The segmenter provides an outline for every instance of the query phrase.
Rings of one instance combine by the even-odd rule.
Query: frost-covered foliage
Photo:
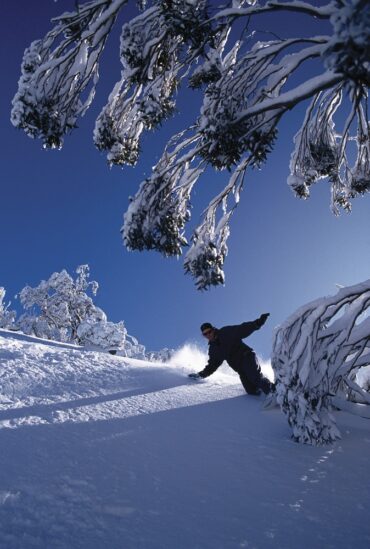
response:
[[[138,192],[132,199],[129,207],[124,217],[124,225],[122,229],[123,238],[126,246],[130,249],[146,250],[155,249],[167,256],[174,255],[180,255],[182,249],[187,243],[184,233],[184,227],[190,216],[190,204],[189,204],[191,189],[202,171],[202,166],[190,167],[185,155],[181,165],[174,165],[177,153],[176,138],[170,144],[159,161],[151,177],[142,183]]]
[[[19,294],[20,301],[26,311],[18,320],[15,326],[26,334],[58,341],[65,341],[96,349],[119,351],[121,355],[135,358],[146,359],[145,347],[139,343],[137,339],[128,334],[123,321],[116,323],[109,321],[103,310],[95,305],[93,301],[99,286],[97,282],[89,280],[90,274],[89,265],[81,265],[76,270],[77,277],[75,279],[64,270],[52,274],[48,280],[43,280],[38,286],[33,288],[26,286]],[[3,304],[4,290],[0,287],[0,328],[6,328],[12,326],[15,318],[15,312],[9,311]]]
[[[94,281],[89,281],[89,265],[81,265],[76,270],[77,276],[75,280],[64,270],[52,274],[48,280],[44,280],[34,288],[27,286],[20,292],[19,297],[22,304],[26,311],[19,319],[19,325],[22,331],[51,339],[79,342],[78,327],[83,321],[95,322],[100,321],[106,321],[106,316],[102,310],[95,306],[92,299],[86,292],[90,290],[94,297],[98,289],[98,283]]]
[[[368,0],[336,0],[336,9],[330,17],[334,32],[329,42],[328,47],[325,53],[326,65],[334,71],[343,73],[350,79],[361,83],[365,86],[370,86],[370,5]]]
[[[5,328],[5,329],[9,328],[13,326],[15,321],[16,315],[15,311],[9,310],[10,303],[4,303],[6,292],[4,287],[0,287],[0,328]]]
[[[56,341],[70,341],[70,337],[67,329],[65,328],[58,327],[44,317],[35,313],[26,312],[20,316],[17,323],[17,327],[25,334]]]
[[[144,360],[148,358],[147,357],[144,345],[140,344],[136,338],[127,334],[125,339],[125,343],[124,348],[120,351],[120,355],[125,356],[131,358],[135,358]]]
[[[176,94],[184,81],[202,96],[199,115],[190,126],[170,140],[161,159],[135,195],[124,218],[123,239],[128,249],[155,249],[167,256],[180,255],[190,240],[192,245],[185,259],[185,270],[195,278],[199,290],[224,282],[223,266],[227,251],[230,218],[237,204],[247,167],[261,167],[274,147],[281,118],[303,100],[311,100],[302,125],[296,136],[291,162],[290,186],[297,196],[307,199],[312,184],[321,179],[329,180],[332,192],[332,208],[335,214],[350,209],[352,198],[370,191],[370,129],[367,111],[368,89],[370,78],[370,3],[366,0],[333,0],[318,7],[314,0],[228,0],[150,0],[137,2],[141,11],[122,26],[120,47],[121,75],[95,124],[94,141],[99,150],[106,151],[109,164],[136,164],[140,154],[140,141],[144,131],[154,129],[176,112]],[[61,147],[64,136],[75,127],[78,117],[84,114],[94,96],[100,56],[113,25],[128,0],[90,0],[54,20],[55,26],[43,39],[35,41],[25,52],[18,92],[13,101],[12,122],[31,136],[41,138],[46,147]],[[214,198],[204,212],[203,220],[190,239],[185,236],[185,227],[190,218],[190,203],[193,187],[208,165],[233,172],[224,191]],[[280,38],[278,26],[282,19],[271,20],[270,39],[258,30],[260,14],[292,12],[307,17],[309,28],[315,25],[317,32],[307,37],[296,36],[292,25],[289,36]],[[348,153],[350,143],[357,144],[357,157],[351,166]],[[306,64],[315,73],[308,79],[304,78]]]
[[[343,90],[338,85],[334,90],[330,90],[319,95],[313,100],[307,111],[305,122],[302,128],[295,137],[295,149],[291,158],[291,174],[288,179],[289,184],[298,197],[308,198],[310,194],[310,186],[321,179],[326,178],[331,182],[331,200],[332,210],[337,216],[340,208],[351,211],[351,201],[354,197],[370,191],[370,127],[367,118],[367,94],[358,93],[354,99],[355,105],[346,123],[346,127],[343,135],[338,136],[333,119],[335,113],[341,105],[343,98]],[[357,147],[357,155],[354,165],[350,167],[346,153],[347,144],[350,139],[355,140]],[[355,138],[351,138],[349,129],[357,116],[357,133]]]
[[[355,380],[358,385],[365,391],[366,391],[370,393],[370,365],[360,368],[359,370],[356,374],[356,376]]]
[[[120,56],[123,68],[121,78],[114,88],[106,105],[97,119],[94,134],[94,142],[98,149],[107,151],[109,164],[125,164],[134,165],[138,159],[140,149],[139,143],[142,132],[146,129],[153,129],[173,113],[175,106],[173,95],[177,84],[177,52],[179,45],[179,38],[167,31],[162,6],[154,6],[146,11],[146,16],[140,15],[123,26],[121,35]]]
[[[147,355],[148,360],[155,362],[167,363],[171,360],[175,353],[175,349],[173,349],[164,348],[159,351],[157,351],[147,352],[146,357]]]
[[[22,71],[18,86],[18,91],[14,98],[11,119],[15,126],[24,129],[29,136],[42,138],[45,148],[60,148],[63,143],[63,136],[75,127],[78,117],[84,114],[93,99],[98,76],[98,62],[106,41],[119,10],[128,0],[116,2],[98,0],[79,5],[75,12],[67,12],[52,21],[57,24],[43,39],[34,41],[25,51],[22,64]]]
[[[110,351],[114,354],[118,353],[121,356],[139,359],[143,360],[147,360],[149,355],[146,352],[145,346],[139,343],[137,339],[133,336],[129,335],[123,321],[115,323],[109,321],[105,318],[96,322],[89,320],[80,324],[77,331],[80,344],[86,346]]]
[[[147,351],[144,345],[140,344],[136,338],[132,336],[127,335],[124,346],[119,353],[122,356],[153,362],[158,362],[165,363],[169,362],[174,352],[173,349],[164,348],[158,351]]]
[[[336,295],[316,300],[302,307],[277,328],[273,347],[272,364],[277,384],[278,401],[287,416],[296,441],[317,445],[335,442],[340,436],[331,412],[331,398],[336,395],[355,391],[361,397],[363,402],[370,404],[370,396],[356,382],[356,373],[362,368],[370,364],[370,280],[357,285],[340,289]]]
[[[113,350],[124,348],[127,331],[122,321],[118,323],[109,322],[105,319],[93,322],[92,320],[86,320],[79,325],[77,329],[77,334],[80,344],[85,345],[92,345],[102,349]]]

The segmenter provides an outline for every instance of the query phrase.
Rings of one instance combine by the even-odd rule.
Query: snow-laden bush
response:
[[[19,297],[26,311],[18,320],[17,327],[25,333],[39,337],[60,341],[66,341],[97,349],[117,351],[123,356],[146,359],[145,347],[139,343],[135,337],[128,335],[123,321],[117,323],[109,322],[103,310],[95,305],[91,296],[87,295],[87,291],[95,296],[99,287],[97,281],[89,281],[90,274],[88,265],[81,265],[76,270],[76,280],[64,270],[52,274],[47,281],[43,280],[38,286],[32,288],[27,286],[20,292]],[[0,293],[0,328],[1,326],[1,312],[7,310],[1,305],[5,292]],[[12,317],[8,315],[8,320]]]
[[[77,335],[81,345],[92,345],[105,350],[115,350],[124,348],[127,331],[122,321],[118,323],[109,322],[105,319],[95,322],[85,321],[80,324],[77,329]]]
[[[360,284],[340,289],[336,295],[318,299],[300,308],[281,325],[277,328],[273,345],[272,364],[277,384],[277,397],[282,410],[286,413],[296,441],[318,445],[334,442],[340,435],[331,411],[331,398],[338,394],[346,395],[350,390],[360,394],[364,402],[370,403],[370,396],[356,382],[353,374],[361,368],[370,364],[370,280]]]
[[[124,348],[118,353],[122,356],[144,360],[147,360],[146,350],[144,345],[140,344],[137,339],[133,336],[127,334],[126,336]]]
[[[99,308],[95,306],[92,299],[86,292],[90,290],[94,297],[98,289],[98,282],[89,280],[89,265],[81,265],[76,270],[77,276],[74,280],[65,270],[53,273],[48,280],[44,280],[34,288],[27,286],[20,292],[19,297],[22,304],[27,312],[19,318],[19,326],[26,333],[33,333],[40,337],[53,338],[72,341],[79,343],[79,338],[77,332],[78,327],[82,322],[87,320],[91,322],[107,319],[105,313]]]
[[[6,292],[4,287],[0,287],[0,328],[5,328],[5,329],[13,327],[16,316],[15,311],[9,310],[10,303],[4,303]]]
[[[94,136],[95,147],[107,153],[108,163],[135,165],[140,157],[142,133],[157,127],[176,112],[177,92],[183,82],[198,90],[201,111],[192,123],[169,141],[162,158],[153,168],[153,173],[141,184],[126,213],[122,233],[124,244],[131,250],[158,250],[166,256],[180,255],[191,240],[192,245],[185,258],[185,270],[193,276],[199,290],[224,283],[224,264],[231,216],[237,206],[247,170],[262,165],[274,147],[281,119],[299,104],[310,101],[296,138],[290,166],[289,185],[298,197],[307,198],[314,183],[325,178],[331,185],[331,205],[334,213],[351,208],[352,199],[370,191],[370,126],[368,118],[368,88],[370,81],[370,4],[368,0],[332,0],[325,3],[312,0],[138,0],[140,11],[123,24],[119,53],[123,71],[96,122]],[[32,137],[41,138],[46,148],[61,148],[65,136],[73,130],[92,102],[98,78],[101,55],[118,15],[126,9],[129,0],[87,0],[53,20],[54,26],[43,39],[34,41],[25,51],[11,115],[12,123]],[[184,233],[190,217],[192,190],[208,166],[233,172],[224,190],[214,197],[205,210],[203,220],[189,239]],[[284,36],[280,36],[281,17],[269,18],[270,27],[261,33],[260,16],[273,13],[298,14],[307,18],[307,29],[313,29],[312,35],[297,36],[295,25],[286,25]],[[357,145],[357,154],[351,166],[351,144]]]
[[[148,359],[149,360],[154,362],[169,363],[175,352],[175,350],[173,349],[163,348],[162,350],[156,351],[147,352],[146,355]]]
[[[66,342],[71,341],[69,335],[67,328],[61,327],[53,324],[43,317],[27,312],[19,317],[17,324],[18,329],[25,334],[35,336],[39,338],[49,339],[49,340]]]

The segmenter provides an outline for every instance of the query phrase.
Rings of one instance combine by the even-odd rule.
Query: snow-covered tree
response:
[[[223,264],[227,251],[230,218],[239,200],[247,168],[261,166],[274,146],[280,121],[285,114],[303,101],[309,101],[305,117],[295,139],[289,184],[298,197],[307,198],[314,183],[327,178],[332,188],[332,210],[338,215],[339,208],[350,209],[352,199],[370,191],[370,130],[367,110],[368,88],[370,81],[370,3],[366,0],[332,0],[328,3],[310,0],[139,0],[139,14],[123,25],[120,44],[121,76],[96,122],[94,140],[97,149],[107,151],[109,164],[135,164],[139,156],[141,136],[145,130],[154,129],[175,112],[176,92],[184,80],[191,88],[203,88],[203,101],[198,119],[170,140],[152,173],[140,186],[125,215],[122,233],[125,245],[130,249],[156,249],[166,256],[179,255],[188,243],[184,230],[190,216],[190,200],[193,187],[208,165],[233,172],[226,186],[210,203],[192,237],[192,244],[185,258],[185,267],[201,290],[224,282]],[[89,0],[53,20],[54,26],[44,38],[35,41],[25,51],[18,91],[13,101],[12,123],[32,137],[40,137],[47,148],[61,147],[65,135],[76,127],[78,117],[86,112],[94,96],[100,57],[112,28],[129,0]],[[292,12],[306,16],[318,31],[312,36],[296,36],[293,24],[288,38],[279,37],[279,19]],[[267,13],[282,14],[266,33],[258,31],[260,16]],[[348,152],[350,143],[357,152],[351,165]]]
[[[68,331],[66,328],[58,327],[49,321],[44,316],[40,316],[35,312],[34,314],[27,312],[20,316],[16,326],[25,334],[32,335],[41,338],[58,341],[70,341]]]
[[[16,315],[15,311],[9,310],[10,303],[4,303],[6,292],[4,287],[0,287],[0,328],[9,328],[13,326],[15,321]]]
[[[370,365],[370,279],[363,283],[340,289],[336,295],[318,299],[300,308],[281,325],[277,328],[273,347],[272,364],[277,384],[278,401],[288,418],[295,440],[316,445],[331,443],[341,436],[331,413],[331,400],[333,396],[351,391],[361,396],[362,402],[370,403],[370,395],[356,383],[356,374],[360,369]]]
[[[147,353],[147,356],[150,361],[165,363],[168,363],[171,359],[175,353],[175,349],[164,348],[158,351],[152,351]]]
[[[127,357],[140,359],[145,360],[147,359],[146,351],[144,345],[140,344],[138,340],[133,336],[126,334],[125,343],[124,347],[120,354]]]
[[[110,350],[124,349],[127,332],[123,322],[115,323],[107,321],[106,318],[99,321],[95,321],[87,320],[82,322],[77,329],[77,334],[80,344],[87,346],[89,344],[97,347],[101,349]]]
[[[64,270],[52,274],[48,280],[41,282],[35,289],[27,286],[20,292],[19,297],[26,311],[18,320],[17,325],[24,333],[61,341],[69,341],[85,346],[91,346],[105,350],[119,350],[123,355],[138,358],[145,358],[145,347],[139,343],[137,339],[128,334],[123,321],[117,323],[109,322],[103,310],[95,305],[91,296],[86,293],[90,291],[94,297],[99,287],[97,282],[89,280],[90,274],[88,265],[81,265],[76,270],[76,280]]]
[[[73,279],[65,270],[53,273],[48,280],[44,281],[34,288],[27,286],[20,292],[19,297],[22,304],[26,311],[19,319],[20,328],[26,333],[33,333],[37,336],[79,342],[78,331],[79,325],[85,321],[96,322],[100,320],[106,320],[106,315],[101,309],[95,306],[92,299],[86,292],[90,290],[94,297],[98,289],[98,283],[94,281],[89,281],[89,265],[81,265],[76,270],[77,278]]]

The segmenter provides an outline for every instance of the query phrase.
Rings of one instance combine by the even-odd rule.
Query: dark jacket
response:
[[[231,326],[226,326],[220,329],[216,329],[216,336],[214,340],[209,342],[209,358],[208,363],[204,369],[198,374],[203,378],[207,377],[214,373],[222,363],[226,360],[232,369],[239,373],[243,372],[245,364],[254,352],[250,347],[243,343],[242,339],[247,337],[262,326],[264,322],[260,319],[250,322],[245,322],[239,325]]]

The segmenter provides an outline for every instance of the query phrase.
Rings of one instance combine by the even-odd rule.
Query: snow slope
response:
[[[279,410],[261,411],[262,399],[245,395],[237,378],[223,371],[200,383],[188,381],[189,366],[184,356],[184,366],[152,364],[102,353],[83,351],[73,346],[42,341],[0,330],[0,548],[5,549],[156,549],[308,548],[363,549],[370,547],[370,420],[338,411],[337,420],[344,438],[333,447],[317,448],[291,443],[289,426]],[[194,364],[194,371],[203,365]],[[194,355],[195,362],[203,357]]]

